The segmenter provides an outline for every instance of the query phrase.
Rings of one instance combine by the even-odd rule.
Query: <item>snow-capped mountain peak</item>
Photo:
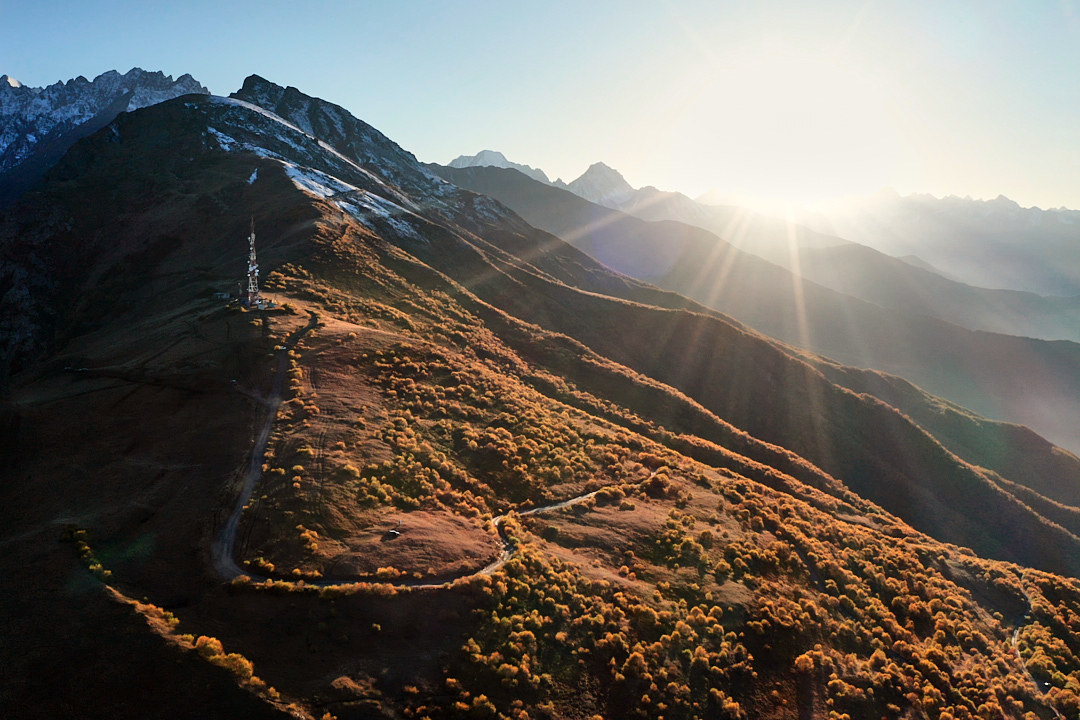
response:
[[[631,198],[635,189],[624,179],[620,173],[602,162],[595,162],[580,177],[568,184],[567,188],[579,196],[596,203],[611,207],[615,207]]]
[[[17,88],[23,87],[22,83],[16,79],[5,74],[0,77],[0,85],[7,85],[8,87]]]
[[[509,161],[504,154],[498,151],[488,150],[486,149],[481,151],[470,159],[465,156],[460,156],[454,162],[473,160],[494,166],[509,165]],[[452,161],[451,166],[454,166]]]
[[[508,160],[502,152],[490,150],[484,150],[472,156],[461,155],[450,162],[449,167],[458,168],[486,166],[515,169],[533,179],[548,184],[552,183],[543,170]]]

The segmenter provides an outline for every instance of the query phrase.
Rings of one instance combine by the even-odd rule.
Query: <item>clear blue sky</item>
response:
[[[250,72],[341,104],[426,161],[442,162],[487,148],[569,180],[599,159],[622,171],[630,182],[697,194],[713,187],[728,193],[807,199],[846,193],[869,193],[889,184],[901,192],[1011,197],[1024,205],[1080,207],[1080,4],[1079,0],[813,2],[631,1],[287,2],[33,2],[0,0],[0,70],[32,86],[136,66],[177,76],[188,71],[217,95],[233,92]]]

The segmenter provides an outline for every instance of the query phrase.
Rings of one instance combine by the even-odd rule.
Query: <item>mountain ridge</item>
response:
[[[634,190],[618,171],[602,162],[595,162],[587,168],[582,175],[565,185],[566,189],[586,199],[603,205],[620,204],[627,201],[632,195]]]
[[[648,220],[673,220],[701,227],[750,252],[798,272],[802,261],[793,257],[789,239],[793,233],[799,251],[818,264],[811,279],[877,304],[908,310],[921,304],[927,313],[972,329],[1050,339],[1077,339],[1073,302],[1080,302],[1080,284],[1067,278],[1076,261],[1065,238],[1073,225],[1080,223],[1080,211],[1061,208],[1046,210],[1035,207],[1025,208],[1003,195],[991,200],[917,194],[902,196],[890,189],[853,202],[848,210],[820,211],[800,210],[784,221],[740,207],[722,195],[707,193],[697,199],[651,187],[633,188],[620,179],[606,191],[606,196],[580,192],[560,180],[552,184],[598,204]],[[925,292],[938,284],[923,275],[918,285],[900,294],[884,292],[881,283],[853,284],[828,270],[832,264],[851,263],[852,245],[868,246],[890,257],[919,258],[912,265],[972,288],[963,298],[954,290],[929,296]],[[897,269],[882,277],[882,263],[874,262],[847,278],[878,273],[885,286],[902,287],[905,273]],[[1011,308],[1003,298],[1016,290],[1048,298],[1025,307]],[[1039,259],[1023,258],[1015,240],[1036,232],[1037,243],[1024,243]],[[983,247],[973,245],[976,238],[984,238],[997,259],[988,264]],[[987,303],[1002,308],[1004,318],[986,309]],[[983,265],[1009,268],[1003,272],[987,272]],[[1037,317],[1026,326],[1024,317]],[[1015,269],[1024,268],[1019,279]]]

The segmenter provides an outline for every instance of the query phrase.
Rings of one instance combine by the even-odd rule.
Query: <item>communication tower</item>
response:
[[[265,302],[260,293],[258,287],[258,267],[255,248],[255,236],[253,218],[251,224],[251,231],[249,237],[249,251],[247,275],[247,285],[246,289],[241,296],[241,303],[245,306],[262,308],[265,306]]]

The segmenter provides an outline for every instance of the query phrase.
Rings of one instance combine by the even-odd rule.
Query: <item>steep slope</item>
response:
[[[858,367],[878,369],[905,377],[926,390],[992,418],[1026,425],[1066,448],[1080,448],[1080,345],[1069,342],[1049,342],[971,331],[935,319],[891,311],[827,289],[736,248],[702,229],[673,222],[648,223],[534,182],[509,170],[482,168],[456,170],[432,168],[460,185],[496,197],[534,224],[555,233],[616,270],[651,281],[732,316],[769,335]]]
[[[908,717],[911,707],[940,716],[1076,712],[1080,632],[1068,619],[1080,596],[1074,580],[987,559],[931,538],[850,488],[876,493],[940,534],[977,545],[979,550],[1076,574],[1080,539],[1040,518],[888,405],[830,382],[799,354],[690,301],[614,274],[488,199],[445,185],[397,151],[361,156],[381,140],[346,116],[335,143],[304,130],[334,124],[335,106],[250,78],[244,87],[290,118],[240,99],[185,98],[120,116],[108,128],[78,144],[44,184],[5,216],[0,243],[19,266],[57,269],[24,306],[41,308],[0,413],[13,462],[0,468],[1,572],[45,577],[4,599],[5,641],[20,649],[4,663],[6,710],[14,716],[56,715],[90,690],[86,672],[46,697],[34,675],[49,659],[63,668],[64,647],[48,648],[57,619],[106,651],[105,685],[137,701],[107,708],[115,717],[145,717],[154,698],[173,699],[169,683],[189,673],[207,695],[232,700],[207,712],[246,714],[237,696],[300,716],[375,717],[814,717],[832,710],[855,717]],[[250,313],[213,297],[243,272],[247,223],[254,216],[266,289],[281,307]],[[248,476],[258,482],[243,508],[236,557],[252,574],[222,586],[209,556]],[[145,660],[179,658],[173,674]]]
[[[867,393],[899,409],[928,431],[949,450],[973,464],[997,472],[1047,497],[1070,506],[1080,507],[1080,486],[1066,479],[1072,477],[1078,460],[1076,456],[1055,447],[1026,427],[989,421],[947,401],[930,397],[923,391],[898,377],[870,370],[857,370],[806,353],[805,359],[832,381],[857,393]]]
[[[120,112],[130,111],[189,93],[208,94],[208,90],[187,74],[175,80],[161,73],[134,68],[122,75],[115,71],[103,73],[90,82],[81,76],[43,88],[28,87],[17,82],[0,82],[0,208],[12,202],[35,183],[77,140],[101,129]]]
[[[242,88],[230,97],[260,106],[293,124],[297,128],[355,162],[380,174],[383,180],[420,194],[440,192],[439,183],[433,183],[431,175],[420,169],[414,156],[401,148],[376,129],[356,118],[338,105],[305,95],[293,87],[283,88],[253,74],[246,79]]]

